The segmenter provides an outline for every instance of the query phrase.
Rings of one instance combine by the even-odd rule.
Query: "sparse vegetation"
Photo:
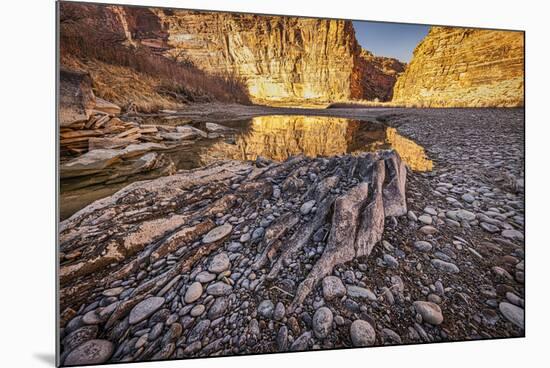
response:
[[[191,102],[205,102],[214,100],[224,102],[250,103],[247,90],[243,82],[237,78],[228,78],[209,74],[188,63],[181,63],[157,54],[142,46],[125,45],[118,39],[112,35],[84,27],[77,23],[79,19],[66,16],[61,22],[62,31],[60,41],[61,65],[90,73],[94,81],[94,91],[101,97],[121,105],[126,108],[131,105],[141,111],[149,112],[164,108],[173,108],[179,104]]]
[[[80,59],[70,55],[64,55],[61,59],[61,64],[66,67],[72,70],[88,72],[92,78],[93,84],[93,88],[95,95],[104,99],[112,102],[126,109],[132,106],[137,110],[143,112],[153,112],[163,109],[174,109],[181,105],[181,101],[169,96],[159,93],[161,86],[158,79],[154,78],[143,73],[137,72],[131,68],[119,66],[92,59]]]

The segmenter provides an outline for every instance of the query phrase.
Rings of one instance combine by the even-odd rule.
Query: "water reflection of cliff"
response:
[[[241,153],[240,159],[252,160],[259,156],[282,161],[293,155],[304,154],[311,157],[324,156],[332,156],[347,153],[356,132],[359,127],[359,122],[341,118],[323,118],[307,116],[265,116],[252,119],[250,130],[246,133],[237,137],[236,143]]]
[[[405,162],[415,171],[428,171],[432,169],[433,164],[426,156],[424,149],[413,141],[399,135],[395,129],[380,124],[342,118],[305,116],[260,116],[248,121],[241,133],[236,135],[234,141],[230,143],[223,141],[218,142],[210,146],[201,156],[204,161],[212,161],[225,158],[244,160],[253,160],[260,156],[278,161],[282,161],[293,155],[304,154],[311,157],[322,156],[330,156],[393,148],[397,151]]]

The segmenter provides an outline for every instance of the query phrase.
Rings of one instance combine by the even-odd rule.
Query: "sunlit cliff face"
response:
[[[209,161],[214,158],[218,159],[225,158],[244,160],[254,160],[261,157],[279,161],[283,161],[292,156],[303,154],[310,157],[325,157],[343,154],[354,154],[382,149],[395,149],[410,168],[416,171],[430,171],[434,164],[427,158],[424,148],[413,141],[399,135],[395,129],[378,124],[343,118],[303,116],[263,116],[256,117],[249,121],[241,133],[236,135],[233,145],[222,141],[208,147],[202,155],[203,159]]]
[[[247,85],[250,96],[254,102],[269,103],[300,101],[304,104],[325,102],[353,97],[352,75],[359,50],[351,22],[347,21],[289,17],[199,12],[182,10],[168,12],[152,9],[160,19],[169,35],[167,41],[170,48],[165,52],[166,56],[182,62],[191,62],[202,70],[213,74],[237,77]]]
[[[432,27],[428,35],[415,49],[413,59],[404,72],[398,79],[394,87],[394,102],[405,105],[429,107],[480,107],[523,106],[524,92],[524,36],[523,32],[443,27]]]

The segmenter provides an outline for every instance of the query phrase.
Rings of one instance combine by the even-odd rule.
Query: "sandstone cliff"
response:
[[[396,105],[434,107],[523,106],[523,34],[518,32],[483,30],[447,27],[433,27],[427,36],[416,48],[412,62],[407,67],[397,60],[373,55],[358,44],[351,21],[180,10],[62,3],[60,19],[62,57],[68,49],[78,60],[76,69],[92,74],[96,94],[127,107],[137,106],[143,110],[171,108],[174,103],[213,101],[305,106],[358,100],[389,101]],[[104,79],[101,74],[114,78],[104,65],[99,69],[89,60],[98,60],[114,66],[128,68],[143,74],[143,81],[152,76],[156,83],[147,83],[146,96],[139,92],[137,96],[125,97],[130,94],[123,81],[112,88],[94,81]]]
[[[168,43],[172,48],[165,53],[181,62],[190,62],[202,69],[217,74],[239,76],[246,81],[250,95],[255,102],[271,103],[282,102],[319,103],[337,100],[363,97],[363,88],[360,78],[354,76],[359,59],[359,49],[351,22],[347,21],[289,17],[247,15],[220,13],[206,13],[178,10],[171,11],[157,10],[157,14],[162,20],[169,34]]]
[[[393,102],[408,105],[430,107],[476,107],[523,106],[524,90],[524,42],[523,33],[519,32],[485,30],[445,27],[432,27],[425,39],[415,49],[413,59],[395,85]]]
[[[192,65],[179,63],[162,55],[168,48],[168,35],[158,17],[147,8],[114,6],[60,2],[59,7],[59,27],[60,61],[61,66],[67,69],[87,73],[92,77],[94,93],[98,96],[117,103],[125,109],[135,109],[146,112],[170,109],[188,102],[206,102],[210,101],[250,103],[247,90],[240,80],[212,75]]]
[[[289,103],[323,103],[341,100],[364,99],[385,101],[390,100],[397,74],[403,71],[405,65],[394,59],[374,56],[360,47],[355,37],[355,32],[351,21],[272,16],[245,15],[222,13],[207,13],[177,10],[153,10],[159,16],[169,34],[168,41],[170,48],[166,54],[179,61],[192,63],[202,69],[217,74],[238,76],[246,81],[250,95],[255,102],[273,104],[278,102]]]
[[[67,45],[72,46],[74,53],[83,43],[95,46],[89,56],[105,61],[143,69],[142,62],[133,61],[119,49],[112,55],[103,55],[117,45],[123,45],[131,49],[141,49],[177,62],[184,67],[197,69],[206,74],[243,83],[253,102],[269,104],[288,104],[307,105],[361,99],[386,101],[390,99],[396,74],[402,71],[403,65],[395,60],[376,57],[362,49],[356,39],[352,21],[223,13],[117,6],[106,6],[63,3],[61,10],[61,28],[62,50]],[[207,91],[211,86],[197,86]]]

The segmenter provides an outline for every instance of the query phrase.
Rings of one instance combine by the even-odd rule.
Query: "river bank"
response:
[[[418,145],[433,164],[430,170],[406,171],[406,209],[392,213],[386,208],[383,226],[367,226],[381,231],[368,252],[359,252],[334,260],[333,247],[346,239],[337,229],[344,213],[363,213],[354,196],[362,181],[375,183],[370,171],[380,157],[339,152],[332,158],[285,158],[282,163],[258,157],[253,161],[232,160],[134,185],[101,201],[61,223],[60,246],[61,256],[62,358],[76,359],[75,347],[87,340],[110,362],[362,346],[523,336],[524,278],[524,126],[523,109],[374,109],[307,110],[309,116],[332,116],[383,123],[385,143],[388,128],[395,128],[398,135]],[[201,124],[215,120],[219,124],[266,115],[303,115],[302,109],[210,105],[189,109],[180,117]],[[351,126],[347,121],[330,125],[345,136]],[[401,176],[385,164],[389,182]],[[334,207],[322,204],[327,195],[341,204]],[[400,192],[391,191],[395,200]]]

